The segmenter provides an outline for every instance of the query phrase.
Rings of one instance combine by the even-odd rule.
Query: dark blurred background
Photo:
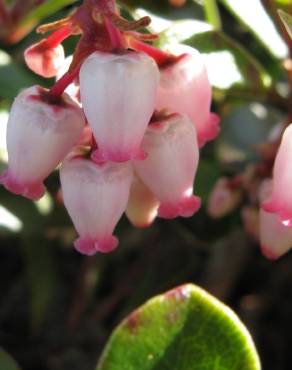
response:
[[[202,197],[203,207],[193,218],[170,221],[156,220],[151,228],[144,230],[134,229],[124,216],[115,232],[120,240],[119,249],[111,254],[85,258],[73,250],[72,243],[76,234],[60,199],[58,171],[54,173],[46,180],[47,194],[41,201],[33,203],[9,193],[0,187],[0,345],[16,359],[22,370],[93,370],[102,349],[112,330],[128,313],[154,295],[189,281],[203,287],[234,309],[249,329],[255,341],[265,370],[291,370],[292,316],[292,254],[288,253],[277,261],[269,261],[261,253],[258,241],[258,218],[257,185],[260,180],[270,175],[273,161],[273,151],[270,145],[277,129],[291,120],[291,43],[276,12],[278,8],[291,12],[292,6],[290,0],[264,1],[217,1],[221,25],[208,13],[204,1],[187,1],[182,7],[176,7],[165,1],[131,0],[121,3],[124,16],[133,17],[150,12],[153,16],[153,31],[162,33],[160,46],[174,40],[192,45],[204,53],[214,91],[214,109],[222,118],[222,131],[220,137],[202,150],[200,164],[195,186],[196,193]],[[57,9],[49,8],[52,2],[48,1],[47,13],[38,13],[21,25],[24,37],[11,44],[7,40],[7,33],[0,24],[0,141],[0,170],[6,167],[5,134],[8,112],[14,96],[23,88],[36,83],[48,86],[54,82],[41,79],[29,71],[24,65],[23,50],[41,37],[32,28],[38,23],[51,21],[66,15],[71,7],[63,8],[62,1]],[[208,199],[217,180],[224,176],[233,179],[250,172],[258,174],[251,177],[251,185],[242,189],[239,201],[229,210],[216,217],[208,212]],[[66,54],[70,55],[74,49],[76,37],[65,42]],[[13,32],[20,26],[16,22]]]

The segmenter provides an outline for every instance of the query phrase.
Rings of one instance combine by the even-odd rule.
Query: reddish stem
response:
[[[50,90],[47,97],[53,101],[58,101],[61,97],[66,88],[72,83],[78,75],[79,71],[79,69],[75,69],[74,71],[69,71],[62,76],[53,86]]]
[[[0,20],[1,24],[3,21],[3,23],[7,21],[9,19],[9,15],[8,10],[4,2],[4,0],[0,0]]]
[[[132,47],[136,50],[145,52],[147,54],[153,58],[160,67],[161,67],[177,60],[179,58],[168,53],[163,51],[150,45],[133,38],[133,39],[130,40],[130,46]]]
[[[112,25],[111,21],[107,18],[105,18],[105,25],[110,38],[111,44],[114,50],[115,49],[120,49],[124,48],[124,41],[121,32],[116,28]]]
[[[67,38],[71,35],[72,31],[71,27],[68,25],[69,26],[65,26],[51,34],[46,40],[46,43],[48,47],[53,48],[57,47],[60,44]]]

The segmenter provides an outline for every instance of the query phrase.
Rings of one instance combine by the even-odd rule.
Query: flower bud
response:
[[[93,157],[97,162],[109,160],[115,162],[120,162],[145,157],[140,148],[142,139],[154,109],[159,76],[159,72],[154,60],[143,53],[129,51],[119,54],[115,54],[103,52],[95,52],[86,59],[81,68],[80,76],[81,99],[84,110],[97,142],[98,148]]]
[[[141,228],[145,228],[151,225],[155,218],[156,218],[159,205],[159,202],[153,194],[146,185],[142,181],[135,173],[132,183],[131,187],[129,200],[126,211],[126,214],[131,223],[135,226]]]
[[[118,239],[112,235],[114,228],[125,210],[127,205],[132,177],[132,168],[129,163],[123,164],[117,164],[109,162],[102,164],[97,164],[89,160],[83,159],[73,159],[63,164],[60,171],[60,176],[64,202],[69,214],[80,237],[74,244],[76,249],[80,252],[87,255],[92,255],[98,252],[108,253],[116,248],[118,244]]]
[[[262,252],[266,257],[273,260],[277,259],[286,253],[292,246],[292,228],[284,225],[279,219],[276,214],[266,212],[263,208],[260,211],[260,240]],[[265,198],[270,196],[272,189],[272,181],[267,182],[265,181],[261,187],[260,192],[260,197]]]
[[[161,72],[160,85],[158,89],[157,109],[167,109],[188,115],[191,120],[195,124],[198,137],[199,147],[203,146],[206,142],[214,139],[219,134],[219,119],[216,114],[210,113],[210,109],[212,97],[212,91],[202,56],[198,51],[185,45],[173,45],[170,50],[175,55],[181,55],[176,62],[161,68]]]
[[[212,190],[208,200],[207,207],[207,211],[210,216],[214,218],[220,218],[225,216],[232,212],[238,205],[241,199],[241,193],[239,189],[232,189],[230,185],[230,180],[227,178],[220,178],[216,183]]]
[[[276,213],[281,221],[285,223],[285,225],[292,225],[292,191],[291,193],[292,179],[291,165],[292,159],[292,123],[286,129],[283,136],[275,161],[273,173],[273,182],[270,200],[264,202],[262,206],[265,211],[272,213]]]
[[[158,215],[163,218],[174,218],[178,216],[189,217],[193,215],[200,207],[200,199],[192,194],[194,180],[199,158],[199,153],[194,126],[191,122],[188,117],[174,114],[162,121],[150,124],[147,130],[142,143],[142,147],[148,155],[144,161],[135,161],[134,166],[139,176],[154,194],[161,204],[158,211]]]
[[[63,65],[65,58],[64,47],[60,44],[56,46],[50,46],[45,39],[36,44],[33,45],[27,49],[24,54],[25,61],[28,67],[34,72],[39,75],[43,77],[48,78],[56,76],[58,69]]]
[[[38,86],[34,86],[25,90],[17,96],[13,104],[8,123],[7,130],[7,145],[9,161],[8,170],[0,177],[0,181],[8,190],[34,200],[38,199],[44,194],[44,188],[43,181],[65,157],[77,141],[81,133],[85,123],[84,117],[81,109],[72,101],[68,95],[64,94],[62,103],[57,105],[46,102],[43,97],[45,91]]]

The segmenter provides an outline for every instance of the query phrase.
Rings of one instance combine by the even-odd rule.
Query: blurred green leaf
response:
[[[3,370],[20,370],[19,366],[17,364],[13,358],[6,352],[1,348],[0,349],[0,369]]]
[[[37,23],[43,19],[52,15],[53,15],[60,10],[67,6],[72,4],[76,2],[78,0],[47,0],[47,1],[37,7],[33,10],[23,19],[22,23],[23,25],[27,23]]]
[[[12,62],[5,65],[0,65],[0,82],[1,80],[0,89],[0,98],[7,98],[12,99],[18,94],[19,90],[28,87],[37,83],[37,79],[24,68],[15,62]]]
[[[245,327],[231,310],[216,299],[198,287],[189,284],[177,288],[163,295],[153,298],[123,321],[113,333],[97,366],[97,370],[197,370],[209,369],[226,370],[259,370],[260,366],[258,356],[251,338]]]
[[[177,8],[172,7],[168,0],[159,0],[161,1],[153,0],[124,0],[120,1],[121,5],[125,5],[129,7],[129,10],[135,11],[138,8],[142,8],[166,19],[171,20],[169,19],[175,20],[188,18],[189,19],[197,19],[204,20],[204,10],[202,6],[194,3],[193,1],[187,1],[185,5],[181,7]]]
[[[197,20],[190,20],[186,20],[176,21],[172,22],[170,26],[164,30],[159,36],[159,40],[157,42],[157,46],[162,46],[167,45],[173,43],[179,43],[184,41],[188,39],[197,34],[199,34],[213,30],[212,26],[206,22]]]
[[[24,240],[24,254],[26,271],[30,296],[30,309],[31,323],[33,331],[37,333],[49,310],[55,294],[57,285],[57,274],[56,267],[58,264],[51,245],[42,238],[28,238]]]
[[[241,104],[234,107],[221,121],[222,130],[217,142],[219,150],[219,154],[222,160],[229,163],[250,160],[255,160],[258,156],[256,149],[258,145],[268,141],[272,131],[275,126],[275,123],[284,121],[284,116],[277,110],[259,103],[254,102],[249,104]]]
[[[2,187],[0,187],[0,194],[1,204],[21,221],[23,225],[22,234],[26,236],[39,235],[43,234],[44,223],[44,219],[38,211],[34,203],[29,200],[11,193],[6,190]]]
[[[221,174],[220,169],[217,163],[209,160],[204,159],[200,159],[197,173],[195,181],[195,192],[201,199],[204,204],[208,198],[211,191],[214,185],[220,176]]]
[[[235,0],[220,0],[226,7],[241,23],[245,25],[248,30],[262,43],[271,54],[279,58],[284,58],[287,54],[287,47],[277,31],[277,30],[271,19],[262,5],[260,0],[253,0],[252,5],[249,1]]]
[[[276,0],[276,3],[280,5],[289,6],[291,6],[292,5],[292,1],[290,0]]]
[[[292,16],[287,13],[284,11],[280,9],[279,8],[278,13],[281,19],[284,24],[287,31],[291,39],[292,37]]]
[[[217,0],[205,0],[203,3],[205,11],[206,18],[209,23],[213,25],[214,29],[219,30],[222,28],[222,24],[220,15],[217,3]]]
[[[219,31],[211,31],[195,35],[184,42],[196,48],[205,55],[207,68],[210,79],[213,86],[223,89],[227,89],[236,86],[243,86],[248,87],[252,90],[264,90],[271,82],[270,77],[265,70],[251,54],[234,40],[223,33]]]

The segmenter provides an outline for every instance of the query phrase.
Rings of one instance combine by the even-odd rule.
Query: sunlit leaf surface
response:
[[[236,315],[227,307],[198,287],[188,284],[175,289],[152,299],[124,320],[112,335],[96,370],[211,370],[260,370],[259,360],[251,337]]]

